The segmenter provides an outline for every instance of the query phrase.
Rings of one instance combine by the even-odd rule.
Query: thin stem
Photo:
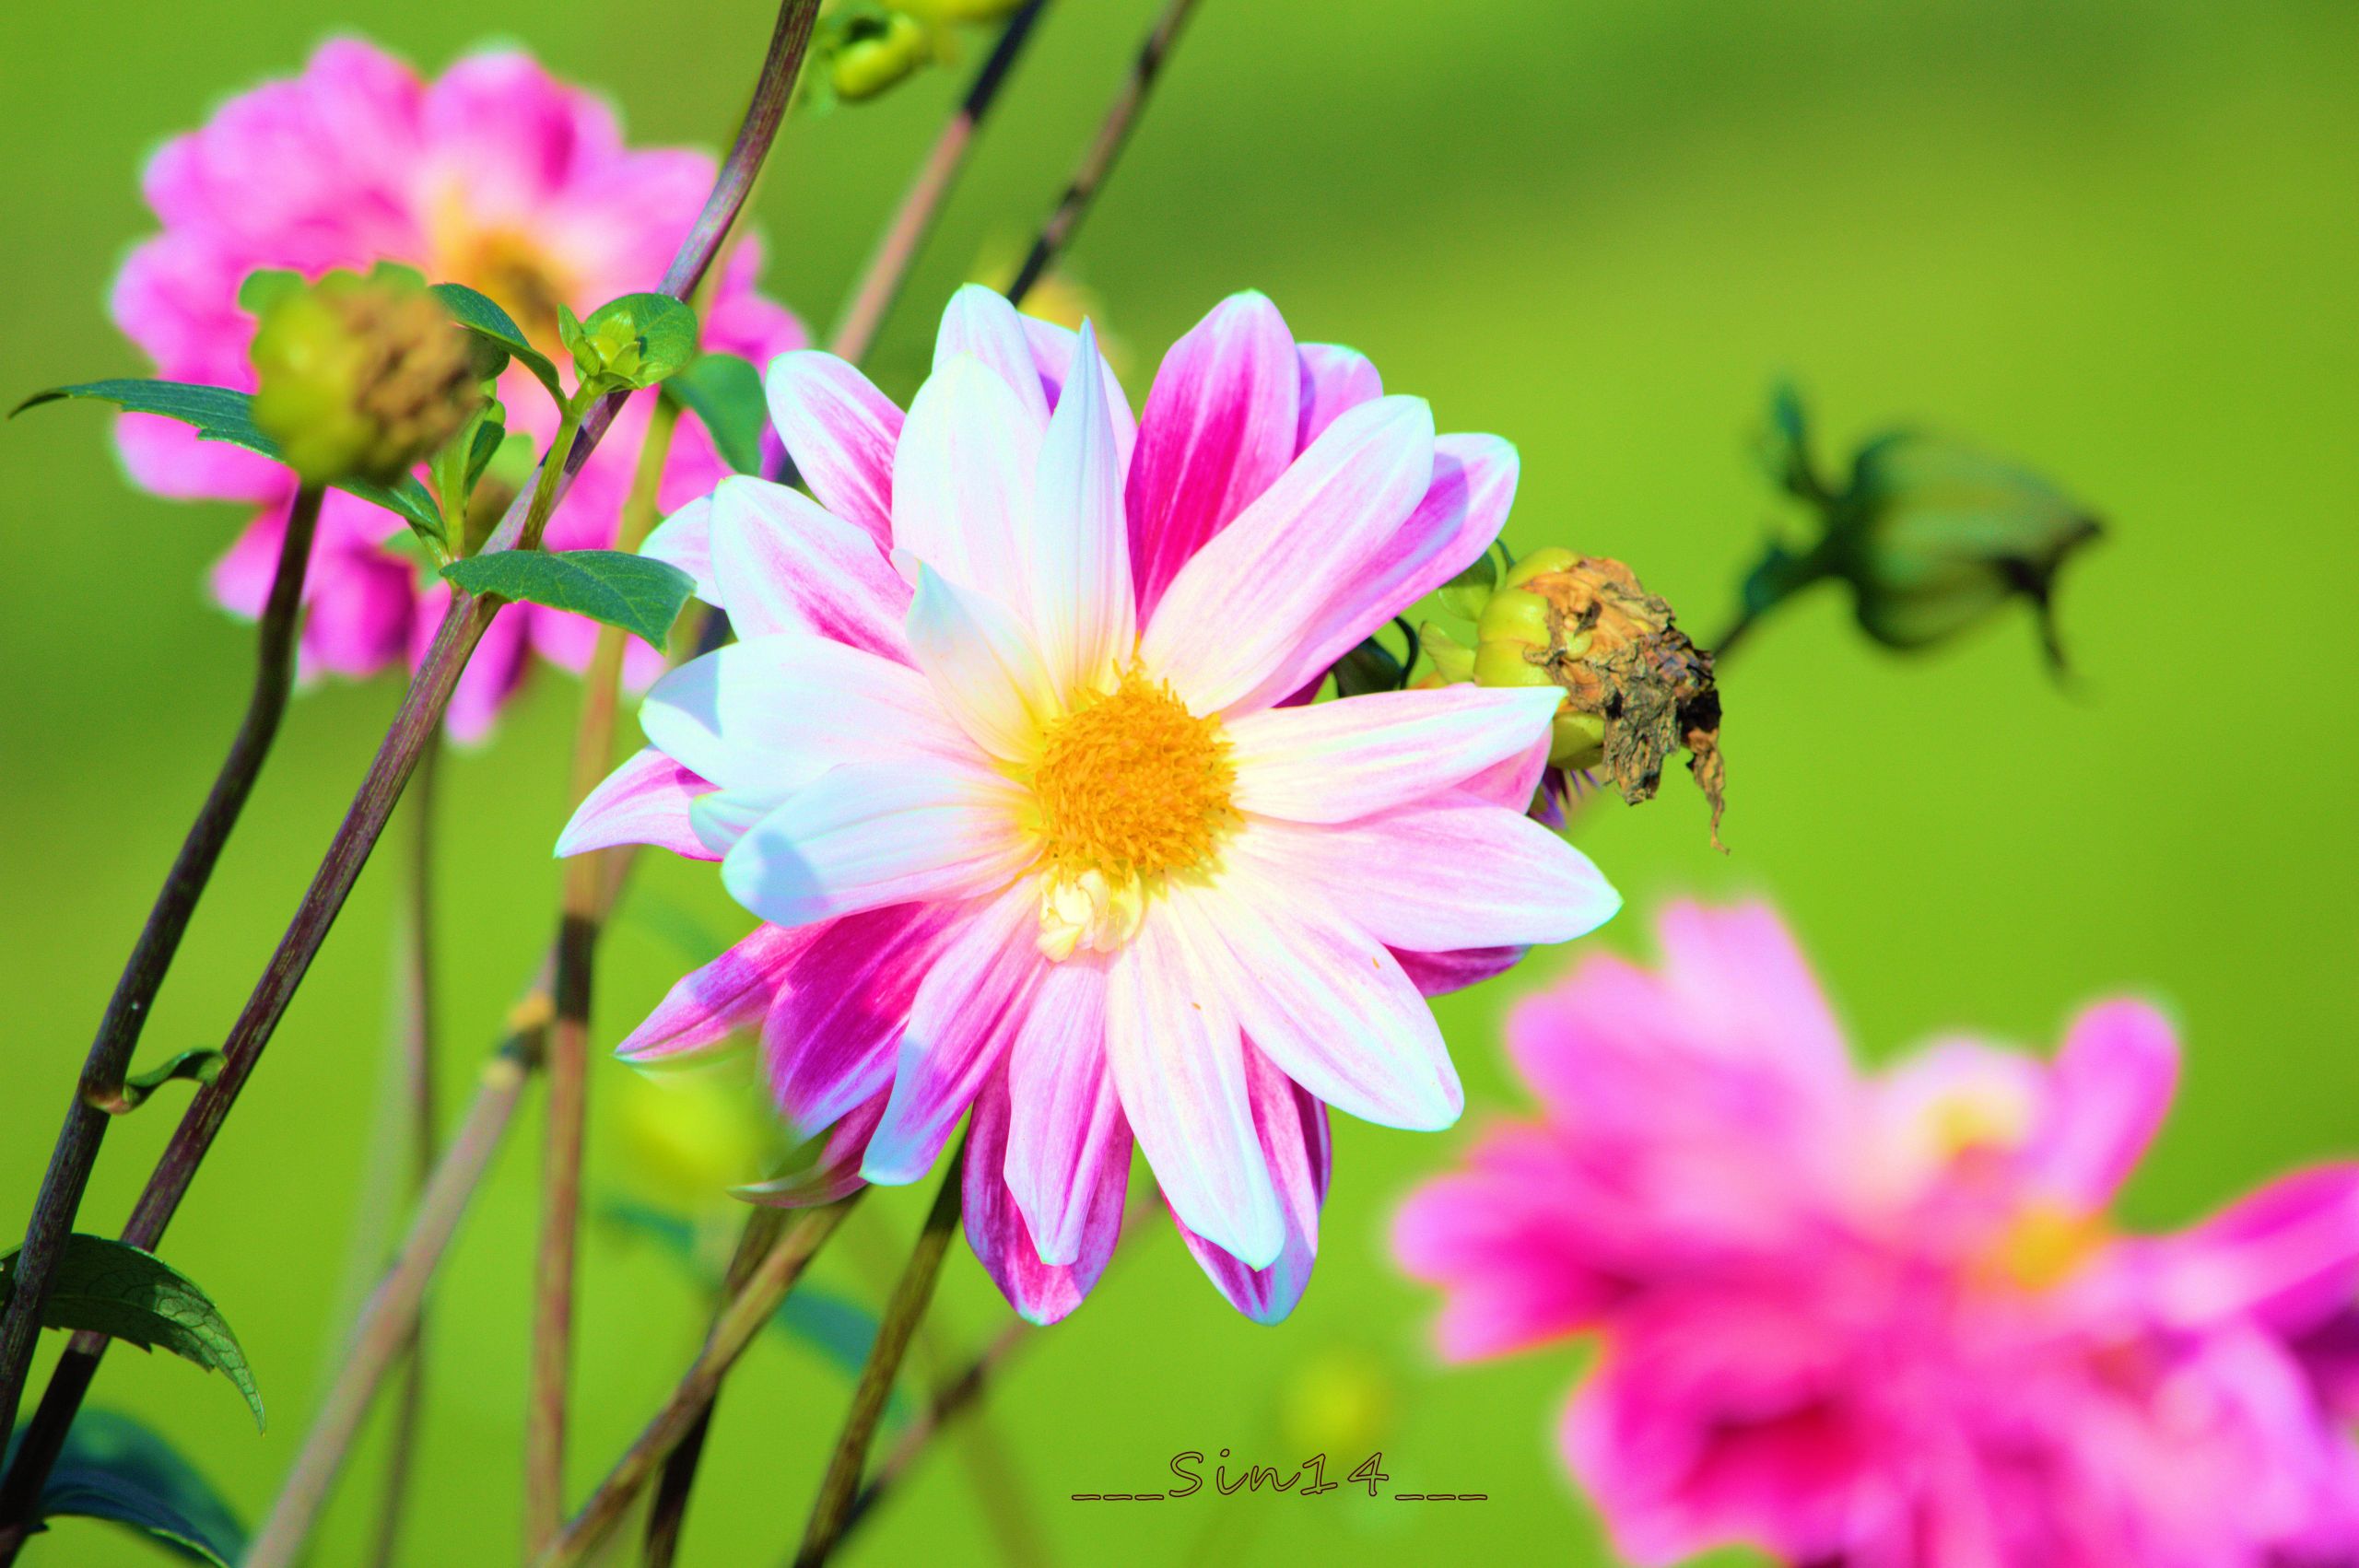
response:
[[[155,997],[276,737],[291,690],[302,595],[323,492],[316,485],[300,487],[289,509],[270,591],[257,628],[255,674],[244,716],[226,758],[162,884],[99,1025],[36,1201],[17,1268],[15,1289],[0,1324],[0,1435],[13,1431],[57,1259],[72,1229],[111,1118],[101,1106],[120,1092]]]
[[[863,1195],[857,1192],[832,1204],[797,1212],[716,1319],[700,1352],[666,1402],[578,1512],[535,1562],[535,1568],[568,1568],[586,1561],[711,1403],[714,1391],[780,1305],[808,1264]]]
[[[827,1561],[840,1537],[860,1482],[875,1430],[918,1325],[931,1303],[945,1254],[960,1221],[966,1143],[949,1161],[920,1236],[887,1304],[814,1506],[795,1562],[798,1568],[816,1568]]]
[[[604,857],[593,852],[569,860],[563,883],[554,982],[556,1022],[549,1068],[549,1089],[526,1437],[525,1516],[527,1553],[538,1550],[554,1534],[563,1515],[563,1483],[588,1079],[588,1036],[594,950],[602,929],[600,891]],[[585,680],[576,734],[569,809],[579,806],[611,767],[626,634],[603,626]],[[616,548],[634,553],[654,525],[658,492],[678,417],[676,404],[660,398],[651,415],[631,488],[620,520]]]
[[[839,1538],[839,1546],[900,1482],[932,1438],[977,1402],[995,1375],[1039,1333],[1033,1326],[1020,1319],[1011,1322],[961,1373],[941,1387],[921,1417],[911,1422],[848,1507]]]
[[[461,670],[499,607],[497,602],[457,591],[346,819],[229,1037],[220,1077],[196,1095],[143,1194],[123,1239],[149,1249],[158,1242],[344,903],[429,733],[439,725]],[[745,204],[800,70],[819,0],[782,0],[770,48],[742,128],[698,219],[663,279],[663,291],[683,298],[700,281]],[[0,1492],[0,1568],[13,1562],[31,1527],[36,1501],[105,1350],[105,1335],[77,1334],[61,1359]],[[601,440],[625,399],[617,392],[593,407],[569,447],[553,446],[534,492],[534,509],[548,486],[552,508]],[[485,552],[517,548],[528,527],[527,504],[520,496],[482,547]],[[70,1227],[70,1205],[60,1219]]]
[[[548,1021],[546,1008],[524,1016],[485,1069],[480,1084],[446,1156],[440,1162],[392,1269],[362,1310],[355,1328],[351,1351],[302,1445],[292,1470],[244,1560],[243,1568],[282,1568],[296,1561],[331,1490],[354,1436],[387,1372],[412,1344],[425,1292],[513,1116],[523,1087],[540,1059]]]
[[[1168,53],[1197,0],[1169,0],[1143,44],[1126,81],[1054,212],[1041,230],[1008,293],[1011,298],[1021,300],[1069,243],[1115,164],[1140,115]]]
[[[1009,20],[955,113],[942,128],[887,228],[881,235],[862,276],[833,333],[829,352],[855,364],[865,357],[963,168],[977,132],[1003,88],[1048,1],[1030,0]]]
[[[649,1519],[645,1541],[645,1568],[669,1568],[675,1557],[688,1499],[719,1394],[716,1387],[714,1399],[707,1401],[664,1464]],[[787,1220],[787,1211],[757,1205],[750,1214],[726,1271],[716,1311],[734,1298],[776,1241]]]
[[[441,760],[440,741],[429,743],[409,792],[411,829],[401,1046],[415,1198],[421,1202],[438,1162],[439,1097],[434,1059],[433,870],[437,782]],[[412,1327],[403,1351],[404,1375],[370,1561],[377,1568],[392,1568],[424,1414],[426,1371],[423,1315]]]

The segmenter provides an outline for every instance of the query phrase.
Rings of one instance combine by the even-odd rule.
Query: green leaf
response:
[[[660,293],[639,293],[621,296],[598,308],[580,323],[573,350],[586,380],[594,371],[583,359],[584,352],[594,352],[604,374],[624,384],[640,388],[654,385],[680,371],[696,357],[698,327],[696,312],[683,302]]]
[[[246,1530],[217,1490],[175,1446],[142,1423],[118,1412],[86,1408],[75,1420],[39,1499],[40,1518],[83,1517],[115,1523],[141,1532],[184,1561],[231,1568],[247,1550]]]
[[[89,1099],[93,1106],[111,1114],[123,1114],[137,1107],[167,1082],[184,1080],[208,1084],[217,1078],[225,1057],[218,1049],[200,1048],[180,1052],[148,1071],[131,1075],[114,1094]]]
[[[251,394],[225,388],[158,380],[116,379],[47,389],[29,397],[11,411],[11,417],[37,405],[66,399],[91,399],[111,403],[127,411],[171,418],[193,427],[200,439],[240,446],[276,462],[285,462],[277,445],[252,424]],[[432,497],[414,476],[407,475],[391,487],[358,479],[340,482],[333,486],[395,513],[422,536],[438,541],[444,539],[443,523]]]
[[[738,474],[759,475],[764,472],[762,437],[769,419],[760,372],[745,358],[723,353],[703,354],[664,384],[663,392],[701,420],[723,460]]]
[[[109,1238],[76,1232],[66,1240],[41,1316],[42,1327],[100,1332],[148,1350],[158,1346],[202,1367],[223,1372],[244,1397],[260,1428],[264,1424],[264,1411],[250,1367],[233,1332],[207,1295],[191,1281],[150,1253]],[[0,1303],[13,1295],[16,1250],[0,1258]]]
[[[477,291],[453,282],[432,285],[432,289],[457,321],[481,343],[499,352],[501,357],[484,373],[487,380],[499,372],[510,357],[522,363],[537,379],[561,408],[566,401],[555,364],[533,345],[521,327],[497,302]]]
[[[445,568],[440,575],[463,590],[583,614],[629,633],[661,649],[695,582],[687,572],[643,556],[602,549],[557,552],[511,550],[470,557]]]
[[[1498,585],[1500,569],[1497,554],[1486,549],[1478,559],[1439,589],[1438,595],[1442,604],[1451,614],[1467,621],[1476,621]]]
[[[1333,668],[1338,696],[1346,697],[1401,689],[1404,673],[1402,663],[1372,638],[1353,648]]]

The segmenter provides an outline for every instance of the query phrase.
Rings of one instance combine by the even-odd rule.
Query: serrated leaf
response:
[[[701,355],[664,384],[663,395],[674,399],[701,420],[722,458],[738,474],[758,475],[764,472],[762,439],[769,419],[761,374],[747,359],[722,352]]]
[[[679,568],[647,556],[609,550],[542,551],[510,550],[470,557],[446,567],[440,575],[463,590],[578,614],[618,627],[662,650],[674,622],[693,589],[695,579]]]
[[[598,308],[580,323],[580,337],[595,345],[623,333],[637,340],[636,364],[615,369],[633,387],[651,386],[679,372],[696,357],[698,326],[696,311],[681,301],[664,294],[650,292],[621,296]]]
[[[455,319],[479,341],[524,365],[561,407],[567,402],[554,363],[533,345],[522,328],[494,299],[461,284],[441,283],[431,287]],[[504,361],[487,372],[486,380],[504,367]]]
[[[118,1524],[140,1532],[185,1561],[231,1568],[245,1554],[246,1529],[217,1491],[176,1447],[141,1422],[117,1412],[86,1408],[76,1419],[39,1498],[39,1518],[86,1517]]]
[[[217,1076],[225,1057],[218,1049],[198,1048],[180,1052],[148,1071],[130,1075],[112,1095],[92,1098],[90,1104],[111,1114],[120,1114],[136,1108],[166,1082],[183,1080],[210,1084]]]
[[[100,1332],[147,1349],[162,1348],[202,1367],[223,1372],[245,1398],[260,1428],[264,1425],[264,1410],[242,1349],[221,1314],[201,1288],[154,1255],[111,1238],[78,1233],[70,1235],[59,1259],[41,1319],[44,1328]],[[16,1250],[0,1258],[0,1304],[13,1294]]]
[[[126,411],[170,418],[194,427],[199,438],[243,447],[276,462],[285,462],[277,445],[252,424],[251,394],[221,387],[145,379],[115,379],[48,389],[30,396],[11,411],[10,418],[42,404],[69,399],[88,399],[112,403]],[[443,523],[431,496],[414,476],[407,475],[391,487],[358,479],[339,482],[332,486],[395,513],[414,530],[433,540],[444,540]]]

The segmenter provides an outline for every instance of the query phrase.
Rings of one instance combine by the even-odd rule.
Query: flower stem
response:
[[[354,1343],[285,1483],[244,1560],[243,1568],[282,1568],[297,1560],[363,1418],[391,1365],[413,1344],[425,1290],[505,1133],[530,1074],[540,1059],[547,1025],[546,1010],[527,1012],[485,1068],[476,1094],[445,1157],[439,1163],[392,1269],[364,1307],[354,1330]]]
[[[946,1249],[960,1222],[966,1143],[946,1164],[933,1206],[886,1307],[816,1498],[795,1561],[796,1568],[818,1568],[831,1554],[846,1524],[876,1427],[917,1327],[932,1300]]]
[[[411,835],[400,1043],[415,1199],[420,1201],[436,1173],[439,1152],[439,1097],[435,1064],[433,934],[432,930],[436,783],[441,760],[440,741],[430,741],[409,791]],[[423,1419],[426,1374],[423,1316],[412,1327],[403,1351],[404,1375],[370,1561],[377,1568],[390,1568],[395,1559],[401,1522]]]
[[[299,489],[287,520],[271,588],[257,628],[255,676],[244,716],[227,756],[164,881],[99,1025],[36,1201],[17,1269],[14,1293],[0,1322],[0,1435],[13,1431],[57,1259],[74,1223],[111,1118],[101,1106],[118,1095],[158,990],[275,740],[292,686],[302,594],[323,493],[317,486]]]
[[[497,602],[457,591],[352,807],[230,1036],[220,1077],[196,1095],[144,1192],[123,1239],[151,1250],[156,1245],[333,922],[416,763],[425,735],[438,726],[460,672],[498,607]],[[744,123],[700,214],[665,275],[661,290],[684,299],[700,282],[742,209],[784,111],[807,45],[820,0],[782,0],[768,53]],[[105,1335],[77,1334],[61,1360],[0,1492],[0,1568],[13,1562],[32,1527],[36,1502],[105,1349]],[[579,439],[544,458],[544,483],[534,489],[534,509],[546,486],[551,509],[602,438],[624,400],[618,394],[602,400],[582,420]],[[520,497],[482,547],[487,551],[516,548],[528,525]],[[61,1205],[53,1248],[70,1228],[73,1204]],[[88,1181],[88,1155],[76,1185]]]
[[[839,1532],[839,1544],[848,1538],[900,1481],[933,1436],[978,1402],[991,1382],[1039,1331],[1030,1324],[1019,1319],[1010,1323],[964,1370],[939,1388],[930,1405],[904,1432],[849,1505]]]
[[[1131,72],[1053,214],[1043,227],[1007,294],[1019,301],[1047,271],[1072,239],[1115,164],[1145,104],[1168,53],[1195,6],[1196,0],[1168,0],[1135,58]]]
[[[857,1192],[834,1203],[796,1213],[717,1316],[698,1356],[667,1401],[577,1513],[535,1561],[535,1568],[569,1568],[586,1561],[710,1404],[715,1390],[799,1279],[807,1265],[862,1196]]]
[[[563,1480],[587,1087],[587,1041],[594,952],[601,927],[604,854],[577,855],[566,864],[553,984],[556,1015],[549,1063],[549,1091],[526,1442],[526,1525],[528,1550],[537,1550],[556,1531],[563,1511]],[[577,807],[611,768],[625,636],[617,627],[602,626],[584,682],[574,747],[569,807]],[[651,414],[630,493],[620,520],[616,548],[634,553],[655,524],[659,489],[678,417],[676,404],[659,398]]]
[[[972,141],[999,94],[1048,2],[1031,0],[1008,21],[957,110],[940,131],[916,177],[880,239],[832,334],[829,352],[855,364],[864,357],[921,249],[971,149]]]

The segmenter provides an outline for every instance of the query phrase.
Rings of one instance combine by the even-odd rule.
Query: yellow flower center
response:
[[[487,296],[508,311],[537,348],[563,360],[557,311],[560,303],[569,302],[576,291],[569,270],[558,264],[543,243],[526,232],[504,227],[479,227],[455,196],[442,203],[431,228],[434,281],[457,281]]]
[[[1984,1259],[1987,1273],[2022,1291],[2039,1293],[2064,1282],[2109,1242],[2113,1235],[2104,1214],[2088,1212],[2049,1199],[2036,1199],[2025,1204],[1999,1236]]]
[[[1078,947],[1110,952],[1135,932],[1147,894],[1158,878],[1207,864],[1237,816],[1232,802],[1236,773],[1217,719],[1199,719],[1164,685],[1133,670],[1111,693],[1089,697],[1048,728],[1031,780],[1044,851],[1040,948],[1051,958],[1063,959]]]

